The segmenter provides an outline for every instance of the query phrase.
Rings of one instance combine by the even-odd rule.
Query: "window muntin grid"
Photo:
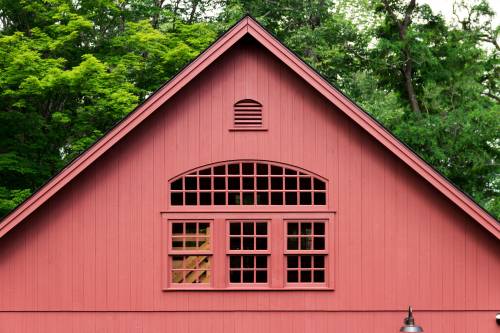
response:
[[[205,220],[200,221],[192,220],[176,220],[169,223],[170,229],[168,243],[169,244],[170,282],[173,286],[193,286],[195,285],[206,286],[211,284],[212,268],[212,222]]]
[[[290,167],[268,162],[241,161],[209,166],[179,177],[170,182],[170,205],[175,206],[224,206],[247,205],[267,205],[271,206],[290,205],[301,205],[305,206],[320,205],[326,205],[326,182],[318,177]]]
[[[211,256],[207,255],[202,256],[184,255],[175,255],[171,257],[172,268],[171,271],[171,284],[209,284],[211,277]]]
[[[327,225],[326,221],[308,220],[294,220],[285,222],[285,256],[286,262],[285,266],[286,274],[286,283],[291,285],[298,284],[304,285],[311,284],[315,284],[326,285],[326,263],[327,251],[326,247],[327,229]]]
[[[230,252],[239,251],[267,251],[269,246],[268,241],[268,221],[229,221],[229,240],[228,244]]]
[[[286,259],[287,259],[286,267],[287,283],[325,283],[325,263],[326,255],[287,255]]]
[[[257,284],[268,283],[268,255],[229,255],[229,284],[236,284],[244,283],[248,284]]]
[[[228,280],[230,285],[233,284],[237,285],[242,284],[267,284],[269,281],[268,271],[269,271],[268,255],[270,254],[269,233],[269,222],[260,220],[252,221],[228,221],[227,249],[229,272]]]
[[[324,251],[326,248],[326,225],[324,221],[289,221],[286,225],[286,247],[287,251]]]
[[[201,222],[193,221],[184,221],[180,222],[171,222],[171,238],[170,245],[172,251],[189,251],[193,250],[204,251],[211,251],[211,233],[210,222],[205,221]]]

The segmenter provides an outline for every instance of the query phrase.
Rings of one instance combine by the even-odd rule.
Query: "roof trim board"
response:
[[[24,202],[2,220],[0,224],[0,238],[22,221],[86,168],[169,99],[243,37],[248,34],[254,38],[315,89],[366,131],[420,175],[498,239],[500,239],[500,223],[486,211],[423,160],[408,147],[396,138],[379,123],[334,87],[274,37],[251,17],[246,16],[237,23],[172,79],[141,104],[127,117]]]

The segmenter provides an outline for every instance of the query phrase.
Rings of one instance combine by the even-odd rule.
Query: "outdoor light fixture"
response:
[[[415,320],[414,320],[411,306],[409,306],[408,311],[408,317],[405,318],[404,322],[404,326],[401,327],[400,332],[424,332],[422,327],[417,325],[415,325]]]
[[[497,325],[500,325],[500,312],[496,314],[496,321]]]

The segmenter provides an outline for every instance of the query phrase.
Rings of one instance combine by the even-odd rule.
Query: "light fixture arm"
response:
[[[415,320],[413,316],[413,311],[411,306],[409,306],[408,309],[408,315],[404,320],[404,326],[401,327],[400,332],[424,332],[423,328],[420,326],[415,324]]]

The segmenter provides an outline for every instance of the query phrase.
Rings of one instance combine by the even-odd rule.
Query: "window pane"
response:
[[[200,195],[200,205],[211,205],[211,192],[201,192]]]
[[[183,193],[179,193],[173,192],[171,194],[171,205],[177,206],[182,205],[183,205]]]
[[[186,177],[185,180],[185,189],[188,190],[196,190],[197,188],[197,178],[195,177]]]
[[[230,256],[230,268],[240,268],[241,266],[241,257],[239,256]]]
[[[185,243],[185,250],[196,250],[197,248],[197,243],[195,238],[186,238]]]
[[[228,178],[228,189],[231,190],[239,190],[240,188],[240,178],[238,177],[232,177]]]
[[[199,223],[199,233],[202,234],[208,234],[209,232],[209,223]]]
[[[199,188],[202,190],[210,190],[212,187],[211,182],[211,178],[207,177],[200,177],[199,181],[200,183]]]
[[[310,190],[311,188],[311,178],[307,177],[301,177],[299,181],[300,189],[303,190]]]
[[[211,267],[210,262],[210,256],[173,256],[172,259],[172,283],[210,283],[210,271]]]
[[[173,257],[172,258],[172,265],[173,269],[181,269],[183,267],[183,263],[184,257],[180,256],[175,256]]]
[[[243,234],[246,235],[253,235],[254,233],[254,223],[252,222],[244,222],[243,225]]]
[[[215,192],[214,195],[214,205],[225,205],[226,203],[226,193],[224,192]]]
[[[188,205],[197,205],[197,193],[193,192],[186,192],[185,195],[185,204]]]
[[[325,190],[326,188],[325,183],[319,179],[315,178],[314,181],[314,189],[317,190]]]
[[[228,174],[237,174],[241,173],[239,171],[239,164],[229,164],[228,167]]]
[[[243,204],[246,205],[253,205],[254,203],[254,193],[252,192],[247,192],[243,193]]]
[[[263,178],[264,177],[261,177],[257,178],[257,189],[262,190],[267,190],[268,188],[269,182],[268,184],[268,179],[267,177]]]
[[[301,235],[311,235],[312,233],[312,224],[308,222],[302,222],[301,225]]]
[[[186,234],[196,234],[197,230],[196,232],[196,225],[198,224],[194,223],[187,223],[185,224],[186,230]]]
[[[285,189],[288,190],[296,190],[297,188],[297,178],[293,177],[287,177],[285,181]]]
[[[215,166],[214,169],[214,174],[217,175],[224,175],[226,173],[225,169],[225,165],[220,165],[222,166]]]
[[[287,233],[289,234],[287,235],[298,235],[298,223],[288,223],[287,227],[288,227]]]
[[[315,270],[314,273],[314,282],[325,282],[325,272],[322,270]]]
[[[238,271],[232,271],[234,270],[230,271],[230,282],[233,283],[240,283],[241,281],[241,273],[238,269]]]
[[[317,268],[323,268],[325,267],[324,256],[314,256],[314,267]]]
[[[272,165],[271,168],[271,174],[274,175],[282,175],[283,173],[283,168],[281,167]]]
[[[243,163],[242,166],[242,173],[246,175],[252,175],[254,172],[254,167],[253,163]]]
[[[230,250],[241,250],[241,241],[240,237],[231,237],[230,240]]]
[[[300,271],[300,282],[306,283],[311,282],[312,282],[312,276],[311,271]]]
[[[198,241],[198,249],[201,250],[208,250],[210,249],[210,245],[209,238],[199,238]]]
[[[269,203],[269,197],[267,192],[258,192],[257,195],[257,204],[260,205],[268,205]]]
[[[257,238],[256,239],[256,250],[267,250],[267,238],[259,237]]]
[[[183,244],[183,237],[173,237],[172,240],[172,249],[182,249],[184,245]]]
[[[263,270],[260,270],[256,271],[256,282],[259,283],[266,283],[267,281],[267,271]]]
[[[325,205],[326,203],[326,194],[323,192],[315,192],[314,195],[314,204],[317,205]]]
[[[259,268],[267,268],[267,256],[256,256],[256,267]]]
[[[205,168],[207,169],[203,169],[199,171],[199,174],[202,175],[210,175],[212,172],[212,168]]]
[[[312,203],[312,197],[310,192],[301,192],[300,195],[300,204],[303,205],[311,205]]]
[[[244,257],[243,255],[243,268],[254,268],[254,256],[249,255],[245,255]]]
[[[324,250],[325,248],[325,241],[324,237],[315,237],[314,240],[314,250]]]
[[[297,205],[297,193],[295,192],[286,192],[285,195],[285,204],[288,205]]]
[[[311,268],[312,266],[312,257],[310,256],[304,255],[306,256],[301,256],[300,264],[301,268]]]
[[[317,235],[325,235],[325,223],[323,222],[317,222],[315,223],[314,224],[314,234]]]
[[[267,175],[268,173],[268,165],[260,163],[258,163],[257,166],[257,174],[262,175]]]
[[[287,249],[290,250],[298,250],[298,238],[291,237],[287,239]]]
[[[253,190],[254,188],[254,178],[252,177],[253,178],[248,177],[244,177],[243,180],[243,189],[249,190]]]
[[[301,237],[300,245],[300,249],[303,250],[311,250],[312,248],[312,238],[310,237]]]
[[[281,192],[272,192],[271,195],[271,205],[282,205],[283,203],[283,193]]]
[[[287,267],[290,268],[298,268],[298,256],[288,256],[287,259]]]
[[[199,275],[198,283],[209,283],[210,281],[211,276],[211,272],[209,271],[201,271]]]
[[[233,235],[241,235],[241,223],[239,222],[233,222],[235,223],[230,223],[230,234]]]
[[[182,181],[183,179],[181,178],[171,183],[171,190],[182,190]]]
[[[292,270],[287,272],[287,282],[294,283],[298,282],[298,271]]]
[[[243,240],[243,249],[246,250],[254,250],[254,238],[252,237],[244,237]]]
[[[228,196],[228,204],[231,205],[240,205],[240,194],[238,193],[229,193]]]
[[[172,223],[172,234],[176,235],[177,234],[182,234],[183,232],[183,228],[184,224],[182,223]]]
[[[267,223],[265,222],[261,222],[263,223],[256,223],[256,234],[259,235],[266,235],[267,233]]]
[[[183,281],[183,271],[173,271],[172,274],[172,283],[182,283]]]
[[[243,283],[253,283],[254,281],[254,271],[252,270],[250,271],[243,271]]]
[[[225,180],[225,178],[217,177],[215,177],[214,180],[214,189],[217,190],[222,190],[226,189]]]
[[[272,177],[271,180],[271,189],[276,190],[282,190],[283,188],[283,178],[281,177]]]

